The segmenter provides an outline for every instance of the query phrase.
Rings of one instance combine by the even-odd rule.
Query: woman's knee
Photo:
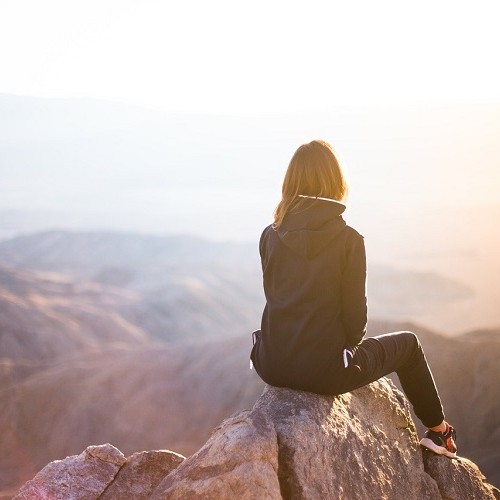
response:
[[[418,337],[414,332],[410,331],[403,331],[399,333],[405,338],[405,340],[413,349],[417,350],[421,350],[422,348],[420,341]]]
[[[422,346],[418,337],[414,332],[409,331],[401,332],[405,336],[405,340],[407,343],[407,351],[411,359],[415,359],[415,362],[425,356],[424,355]]]

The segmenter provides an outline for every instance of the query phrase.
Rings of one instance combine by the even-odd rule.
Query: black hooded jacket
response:
[[[366,278],[366,262],[363,236],[347,225],[342,216],[346,206],[337,202],[308,198],[301,201],[300,209],[286,215],[277,232],[270,225],[263,231],[259,245],[262,264],[264,290],[267,302],[262,316],[261,331],[251,355],[256,370],[263,380],[269,384],[325,394],[336,394],[338,390],[352,374],[351,367],[344,368],[343,353],[344,348],[355,348],[366,333],[367,311],[365,286]]]

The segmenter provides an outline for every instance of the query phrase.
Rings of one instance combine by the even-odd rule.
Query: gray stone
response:
[[[435,482],[425,473],[415,430],[404,398],[386,378],[345,395],[336,397],[320,396],[309,393],[269,387],[254,406],[271,417],[277,431],[279,447],[279,478],[283,497],[292,499],[315,498],[338,498],[355,499],[378,498],[399,500],[403,498],[438,499],[440,495]]]
[[[102,495],[99,500],[118,500],[129,499],[139,500],[148,499],[161,480],[182,463],[185,458],[181,455],[167,450],[156,450],[158,451],[139,452],[135,453],[129,457],[116,476],[114,480]]]
[[[468,498],[476,500],[483,500],[500,498],[500,491],[495,487],[485,482],[485,477],[474,463],[467,459],[462,457],[455,459],[446,459],[428,451],[423,451],[424,466],[427,473],[436,480],[442,498],[446,500],[454,500],[460,498]]]
[[[278,445],[273,424],[264,413],[258,410],[242,412],[224,421],[216,430],[204,446],[195,454],[187,459],[159,485],[150,500],[183,500],[196,499],[215,500],[236,499],[240,500],[251,499],[269,500],[282,499],[278,479]]]
[[[113,480],[126,459],[120,451],[110,444],[105,444],[98,446],[91,446],[79,455],[52,462],[45,467],[30,481],[25,484],[14,498],[18,500],[96,500]]]

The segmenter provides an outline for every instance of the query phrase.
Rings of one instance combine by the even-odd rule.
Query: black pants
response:
[[[345,392],[348,392],[365,385],[393,372],[396,372],[406,395],[412,405],[416,415],[426,427],[438,426],[444,419],[443,408],[429,367],[420,343],[416,335],[411,332],[396,332],[365,339],[355,348],[353,358],[350,362],[359,373],[351,377]]]

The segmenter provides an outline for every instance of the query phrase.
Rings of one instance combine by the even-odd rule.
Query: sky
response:
[[[80,142],[66,157],[53,145],[65,135],[93,135],[103,143],[95,149],[97,158],[108,157],[107,171],[134,170],[141,183],[156,182],[154,173],[175,162],[184,153],[165,138],[172,135],[179,144],[192,133],[206,138],[185,140],[200,158],[212,142],[211,163],[221,164],[221,183],[252,168],[265,180],[267,166],[252,167],[258,149],[267,148],[269,158],[281,167],[273,170],[273,196],[267,194],[266,214],[275,205],[284,166],[298,144],[314,138],[331,140],[350,169],[353,201],[373,203],[385,187],[396,202],[425,195],[425,202],[466,199],[495,202],[500,195],[500,179],[495,145],[499,127],[494,114],[475,122],[476,115],[459,114],[433,120],[428,112],[419,117],[418,106],[448,103],[471,103],[500,108],[500,67],[497,63],[500,42],[496,1],[457,2],[444,0],[420,1],[305,1],[257,0],[252,2],[217,0],[164,1],[147,0],[0,0],[0,95],[97,99],[152,108],[183,116],[190,115],[260,117],[232,135],[233,150],[230,155],[223,145],[226,129],[208,124],[174,135],[170,129],[149,123],[148,138],[142,138],[137,124],[133,166],[127,163],[125,148],[113,147],[111,132],[99,123],[107,120],[90,118],[86,131],[76,129],[55,112],[45,112],[41,127],[31,125],[35,110],[18,119],[18,115],[1,119],[0,148],[4,146],[4,165],[18,165],[5,173],[0,209],[18,209],[32,203],[41,183],[38,177],[52,169],[52,186],[73,184],[91,170],[100,168],[91,157],[84,165],[81,155],[73,158],[75,148],[82,150],[86,144]],[[31,158],[40,158],[39,164],[18,154],[24,136],[30,141],[46,137],[45,150],[32,150]],[[38,202],[48,211],[62,195],[78,199],[68,187],[65,193],[50,192]],[[164,183],[149,186],[143,201],[164,198]],[[113,200],[138,189],[137,181],[127,186],[114,178],[110,185],[121,186]],[[227,211],[222,200],[228,199],[227,187],[222,187],[222,196],[210,198],[216,210]],[[272,114],[282,113],[291,119],[271,122]],[[394,113],[395,106],[409,106],[409,113]],[[256,136],[261,138],[243,145],[245,134]],[[68,164],[81,165],[80,172],[66,170]],[[466,167],[471,163],[480,175],[470,175]],[[112,203],[108,192],[101,193],[105,204]],[[328,112],[335,113],[336,121],[329,123]],[[344,117],[339,114],[339,106],[348,109]],[[326,116],[321,124],[315,112]],[[262,136],[270,137],[268,145],[262,143]],[[18,145],[7,143],[14,135]],[[173,197],[186,195],[178,189]],[[49,140],[51,128],[58,129]],[[15,183],[5,182],[16,175]]]
[[[438,0],[414,2],[404,1],[302,1],[260,0],[246,1],[68,0],[0,0],[0,93],[52,97],[91,97],[163,108],[171,111],[233,114],[322,110],[341,104],[355,105],[456,100],[500,102],[500,72],[497,62],[500,43],[496,1],[459,2]]]
[[[407,268],[435,271],[473,286],[478,299],[466,313],[485,323],[498,323],[498,271],[500,199],[500,86],[498,1],[459,2],[448,0],[397,1],[191,0],[0,0],[0,238],[49,228],[96,229],[195,234],[222,240],[257,241],[263,227],[271,221],[287,162],[299,144],[315,138],[330,140],[339,153],[351,187],[345,218],[366,237],[369,258]]]

